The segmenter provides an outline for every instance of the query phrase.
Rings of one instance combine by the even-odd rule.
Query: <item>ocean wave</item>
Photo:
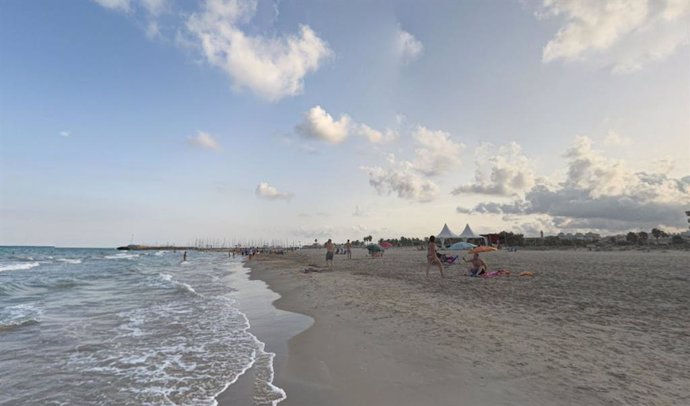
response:
[[[85,285],[86,283],[73,279],[58,279],[53,283],[47,286],[49,287],[49,288],[58,290],[59,289],[68,289],[76,287]]]
[[[41,264],[38,262],[23,262],[25,263],[20,263],[4,264],[0,265],[0,271],[24,270],[27,270],[38,266]]]
[[[107,255],[103,258],[108,259],[116,259],[114,260],[121,259],[133,259],[139,257],[139,254],[117,253],[119,254],[111,255]]]
[[[272,368],[265,363],[273,357],[266,357],[262,344],[248,331],[249,325],[245,315],[235,308],[228,307],[225,300],[195,296],[191,301],[186,299],[128,310],[117,314],[121,320],[112,343],[105,342],[97,348],[81,347],[70,355],[67,364],[68,369],[108,379],[109,384],[123,389],[115,396],[142,404],[179,404],[216,405],[215,396],[234,382],[251,367],[261,368],[258,384],[261,398],[272,400],[282,398],[280,391],[268,387],[265,379],[273,373],[263,368]],[[169,275],[159,277],[160,281],[175,280]],[[275,391],[274,395],[264,395]]]
[[[42,313],[41,309],[35,307],[29,304],[21,304],[19,305],[10,306],[4,309],[0,310],[0,331],[12,329],[39,323]]]
[[[62,258],[58,258],[57,261],[63,262],[71,264],[78,264],[82,263],[82,260],[80,259]]]
[[[159,278],[164,281],[169,283],[173,286],[191,293],[199,295],[197,291],[190,285],[186,283],[178,281],[174,279],[173,279],[172,275],[164,273],[159,273]]]

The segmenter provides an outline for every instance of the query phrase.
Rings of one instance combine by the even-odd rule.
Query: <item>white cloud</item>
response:
[[[168,0],[141,0],[141,4],[146,10],[148,12],[153,15],[159,15],[168,8]]]
[[[126,11],[126,12],[131,10],[131,0],[92,0],[95,2],[105,8],[115,10]]]
[[[423,44],[410,33],[398,28],[396,34],[394,48],[396,54],[402,63],[405,64],[409,63],[419,58],[423,51]]]
[[[376,143],[380,142],[383,138],[383,134],[379,131],[373,129],[365,124],[360,124],[358,129],[358,133],[362,136],[366,138],[372,143]]]
[[[475,150],[475,183],[458,187],[451,192],[456,195],[464,193],[471,193],[508,196],[515,194],[521,194],[533,187],[535,183],[535,178],[532,162],[523,154],[519,145],[514,142],[498,148],[491,144],[483,144]]]
[[[307,138],[312,138],[327,141],[333,143],[339,143],[343,141],[347,138],[349,132],[349,128],[351,120],[347,115],[341,115],[338,120],[334,120],[332,116],[325,111],[322,107],[317,105],[306,112],[302,123],[298,125],[295,129],[297,133]]]
[[[370,185],[374,187],[379,194],[395,194],[400,198],[422,202],[428,202],[433,200],[438,196],[440,188],[430,177],[441,175],[449,171],[460,163],[460,154],[463,149],[464,145],[453,140],[448,133],[441,131],[433,131],[419,125],[412,135],[417,146],[413,159],[409,160],[398,161],[394,154],[388,154],[385,158],[388,164],[388,169],[378,166],[364,166],[360,168],[368,174]]]
[[[413,134],[413,138],[421,146],[415,150],[415,157],[411,164],[413,168],[425,175],[432,176],[439,175],[448,171],[456,166],[460,163],[460,155],[465,146],[453,140],[448,132],[440,131],[433,131],[419,125]]]
[[[146,32],[145,31],[146,35],[149,39],[154,39],[161,36],[161,33],[160,28],[157,21],[153,20],[148,22]]]
[[[432,181],[417,173],[408,165],[401,165],[387,170],[380,167],[362,167],[360,168],[368,174],[370,185],[374,187],[379,194],[389,194],[394,193],[400,198],[422,202],[429,202],[438,196],[439,192],[439,187]]]
[[[398,138],[398,134],[393,130],[387,129],[383,132],[374,129],[363,123],[361,123],[356,126],[357,130],[357,134],[361,136],[366,138],[370,143],[385,143],[394,141]]]
[[[72,134],[68,131],[60,131],[60,136],[64,137],[68,137]]]
[[[630,138],[624,137],[611,129],[607,134],[603,140],[603,145],[613,147],[624,146],[629,145],[631,141]]]
[[[333,143],[341,143],[352,134],[363,137],[369,142],[373,144],[380,144],[395,141],[398,137],[397,131],[390,129],[382,131],[377,130],[364,123],[358,123],[345,114],[341,114],[338,120],[335,119],[320,106],[317,105],[306,112],[302,122],[295,127],[295,132],[303,137],[308,138],[326,141]]]
[[[568,168],[566,178],[560,183],[554,186],[539,183],[526,193],[524,200],[519,199],[511,203],[486,202],[475,205],[472,212],[517,215],[545,215],[551,218],[555,226],[563,229],[582,230],[617,231],[642,228],[647,229],[659,226],[670,229],[684,227],[684,212],[690,205],[690,176],[680,179],[672,178],[662,172],[633,172],[624,161],[608,158],[592,148],[592,140],[580,135],[565,153]]]
[[[220,150],[220,146],[216,139],[210,134],[199,130],[196,136],[190,136],[188,139],[188,144],[206,149],[216,150]]]
[[[280,192],[276,187],[272,186],[266,182],[260,182],[257,186],[255,192],[256,196],[260,198],[271,200],[288,200],[292,198],[294,194],[285,192]]]
[[[202,12],[192,14],[187,21],[187,29],[196,40],[205,57],[210,64],[221,69],[231,77],[236,88],[248,88],[261,97],[273,101],[302,92],[304,78],[308,73],[316,71],[324,60],[332,54],[327,44],[309,27],[305,25],[300,26],[299,33],[295,35],[265,37],[261,36],[249,36],[239,28],[239,24],[248,22],[256,13],[257,0],[207,0]]]
[[[688,43],[688,21],[686,17],[690,11],[690,2],[683,0],[650,1],[644,0],[582,0],[578,1],[566,0],[544,0],[543,9],[537,12],[539,18],[563,17],[565,23],[543,49],[542,61],[548,63],[556,60],[573,61],[594,61],[609,66],[614,73],[629,73],[640,69],[647,63],[663,59],[674,53],[677,48]]]
[[[357,205],[356,204],[353,214],[353,216],[358,217],[362,217],[367,215],[367,211],[359,207],[361,206]]]

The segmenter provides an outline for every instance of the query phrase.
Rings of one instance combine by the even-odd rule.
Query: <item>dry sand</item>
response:
[[[336,254],[334,272],[302,273],[307,264],[325,266],[324,251],[313,249],[285,255],[262,255],[249,262],[253,278],[260,278],[283,297],[274,304],[282,309],[314,316],[315,325],[289,341],[287,358],[276,366],[276,384],[286,390],[288,398],[282,405],[690,405],[690,254],[686,251],[655,252],[521,251],[515,253],[499,252],[482,255],[492,268],[509,268],[514,276],[487,279],[467,277],[464,264],[448,267],[444,280],[435,269],[425,278],[425,252],[412,249],[391,249],[381,258],[370,259],[364,250],[355,250],[352,261]],[[515,276],[522,271],[534,271],[533,278]]]

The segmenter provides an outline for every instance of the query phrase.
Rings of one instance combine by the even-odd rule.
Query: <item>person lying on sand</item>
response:
[[[469,267],[470,276],[473,277],[479,276],[488,271],[488,266],[483,260],[479,258],[479,254],[475,253],[472,259],[468,261],[463,257],[464,262],[470,262],[470,269]]]
[[[429,241],[427,248],[427,261],[426,276],[429,277],[429,270],[432,265],[437,265],[442,277],[444,277],[443,266],[437,255],[436,248],[435,240],[435,236],[431,235]]]

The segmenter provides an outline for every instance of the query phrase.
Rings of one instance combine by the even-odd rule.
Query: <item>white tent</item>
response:
[[[445,239],[452,238],[458,238],[458,236],[450,230],[446,223],[440,233],[435,237],[441,240],[441,245],[444,246]]]
[[[476,234],[475,234],[468,224],[467,223],[462,233],[456,237],[462,239],[463,241],[467,241],[469,239],[480,239],[484,240],[485,244],[489,245],[488,244],[487,238],[480,235]]]

